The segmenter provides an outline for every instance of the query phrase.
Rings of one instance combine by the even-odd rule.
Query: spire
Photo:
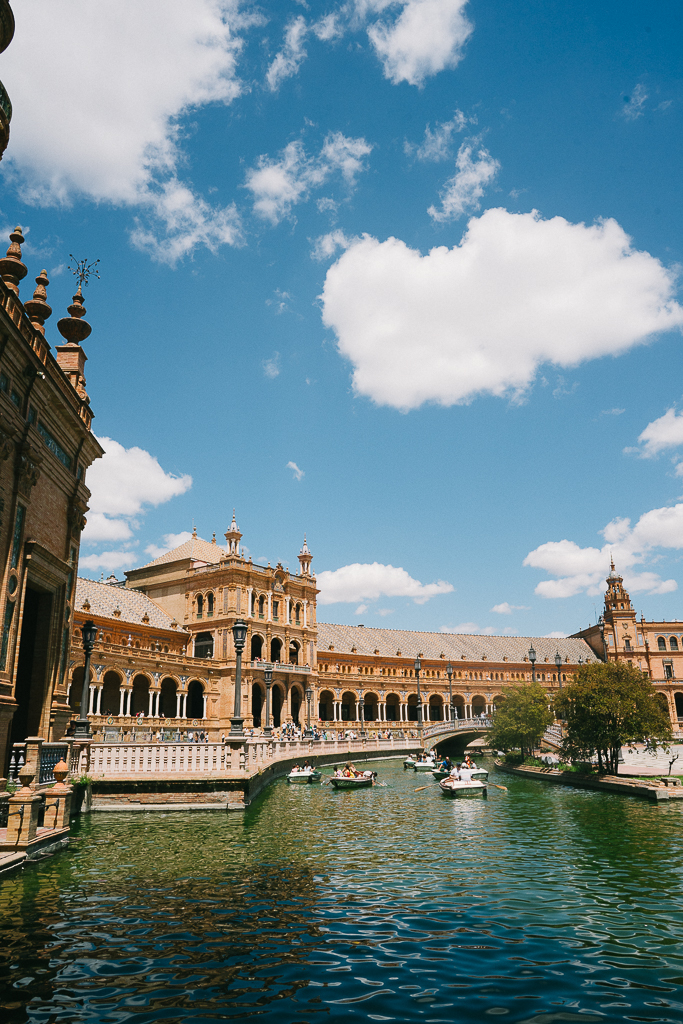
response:
[[[305,534],[302,548],[298,557],[302,576],[310,576],[311,574],[310,570],[313,557],[308,547],[307,543],[306,534]]]
[[[19,283],[26,275],[28,271],[22,260],[21,246],[25,240],[23,236],[21,227],[17,226],[9,236],[11,243],[4,258],[0,260],[0,276],[7,287],[19,297]]]
[[[44,322],[52,315],[52,309],[47,302],[46,286],[50,283],[44,268],[35,280],[37,285],[32,298],[24,303],[25,308],[33,325],[41,334],[45,334]]]
[[[225,534],[227,545],[227,551],[228,557],[241,558],[240,549],[240,542],[242,535],[236,522],[235,509],[233,509],[233,515],[229,530]]]

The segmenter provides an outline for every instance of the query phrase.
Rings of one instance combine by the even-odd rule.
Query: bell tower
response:
[[[229,529],[225,534],[228,558],[241,558],[240,549],[240,542],[242,535],[236,523],[235,512],[233,508],[233,518]]]
[[[307,545],[306,535],[305,534],[303,546],[298,557],[300,565],[300,575],[308,577],[311,575],[311,565],[313,557]]]
[[[607,584],[604,613],[605,637],[609,653],[615,655],[618,659],[620,655],[626,656],[633,655],[641,645],[638,641],[638,634],[636,628],[636,614],[630,599],[629,592],[623,587],[623,578],[616,571],[613,559],[611,559],[610,572],[606,580]]]

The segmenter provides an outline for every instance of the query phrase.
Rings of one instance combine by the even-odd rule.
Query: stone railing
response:
[[[255,669],[263,669],[266,663],[272,665],[273,673],[289,672],[311,673],[311,668],[307,665],[302,666],[288,663],[279,663],[277,662],[269,663],[257,660],[253,660],[247,663],[250,668]]]
[[[430,738],[437,735],[467,730],[484,730],[490,728],[492,723],[490,718],[486,717],[477,717],[469,719],[457,719],[435,723],[424,727],[423,732],[424,739]]]

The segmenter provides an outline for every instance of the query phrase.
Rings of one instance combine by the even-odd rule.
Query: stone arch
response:
[[[204,716],[204,687],[200,680],[194,679],[188,683],[187,709],[186,713],[188,719],[202,719]]]
[[[293,723],[297,725],[301,724],[300,721],[300,715],[302,711],[302,707],[304,700],[303,690],[299,684],[293,684],[290,690],[290,711]]]
[[[322,722],[334,720],[334,696],[331,690],[322,690],[319,695],[318,716]]]
[[[440,721],[444,720],[443,702],[442,696],[438,694],[432,694],[429,699],[428,708],[429,721]]]
[[[253,661],[262,659],[263,653],[263,646],[264,640],[262,636],[256,633],[253,633],[251,639],[251,660]]]
[[[282,659],[282,641],[279,637],[275,636],[271,638],[270,651],[270,661],[274,663],[280,663]]]
[[[378,707],[378,695],[371,691],[364,694],[364,720],[368,722],[374,722],[379,720]]]
[[[258,598],[258,614],[259,618],[263,619],[265,615],[266,599],[262,593]]]
[[[297,665],[299,664],[300,646],[299,642],[295,640],[289,642],[289,649],[288,654],[289,664]]]
[[[297,602],[294,607],[294,622],[297,626],[301,624],[301,613],[302,607],[301,603]]]
[[[679,647],[678,640],[676,636],[670,636],[669,641],[669,646],[670,650],[674,651],[678,651]]]
[[[103,687],[100,702],[101,714],[108,716],[118,716],[120,712],[121,700],[120,696],[123,679],[120,673],[110,668],[104,675],[102,682]]]
[[[131,699],[131,714],[135,716],[141,713],[147,716],[149,712],[149,696],[151,681],[146,675],[140,673],[134,676]]]
[[[669,715],[670,713],[668,700],[666,694],[659,692],[656,695],[656,696],[662,707],[665,712]]]
[[[386,699],[386,715],[387,721],[400,721],[400,699],[398,694],[394,693],[388,693]]]
[[[486,700],[484,696],[477,694],[472,699],[472,717],[479,717],[485,714],[486,710]]]
[[[84,665],[74,667],[71,679],[71,684],[68,702],[73,712],[80,713],[80,709],[84,669]]]
[[[459,694],[453,694],[453,712],[454,718],[460,719],[464,719],[465,715],[465,704],[464,697]]]
[[[204,598],[203,594],[199,593],[195,597],[196,611],[196,618],[203,618],[204,604]]]
[[[417,696],[415,693],[411,693],[408,697],[407,706],[407,720],[413,722],[418,722],[418,705]]]
[[[284,695],[283,690],[280,684],[273,684],[271,691],[271,701],[273,725],[278,728],[282,723],[282,709],[284,701]]]
[[[251,712],[253,720],[253,724],[255,728],[259,728],[262,724],[262,710],[264,702],[264,696],[262,688],[259,682],[252,683],[251,706]]]
[[[207,617],[213,616],[215,608],[215,599],[213,591],[208,591],[206,595],[206,611]]]
[[[341,704],[341,717],[343,721],[356,721],[357,716],[356,709],[356,694],[352,691],[345,691],[342,693]]]
[[[676,714],[679,720],[683,720],[683,692],[678,691],[674,693],[674,697]]]
[[[159,702],[159,715],[169,719],[177,717],[177,694],[178,690],[176,680],[171,677],[165,677],[161,683]]]

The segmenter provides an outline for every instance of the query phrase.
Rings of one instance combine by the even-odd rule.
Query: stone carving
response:
[[[84,530],[87,521],[84,514],[87,508],[75,503],[70,505],[67,513],[69,529],[72,536],[75,536]]]
[[[18,480],[18,488],[26,497],[30,497],[31,491],[37,482],[40,476],[40,465],[42,458],[28,442],[23,442],[18,453],[16,469]]]

